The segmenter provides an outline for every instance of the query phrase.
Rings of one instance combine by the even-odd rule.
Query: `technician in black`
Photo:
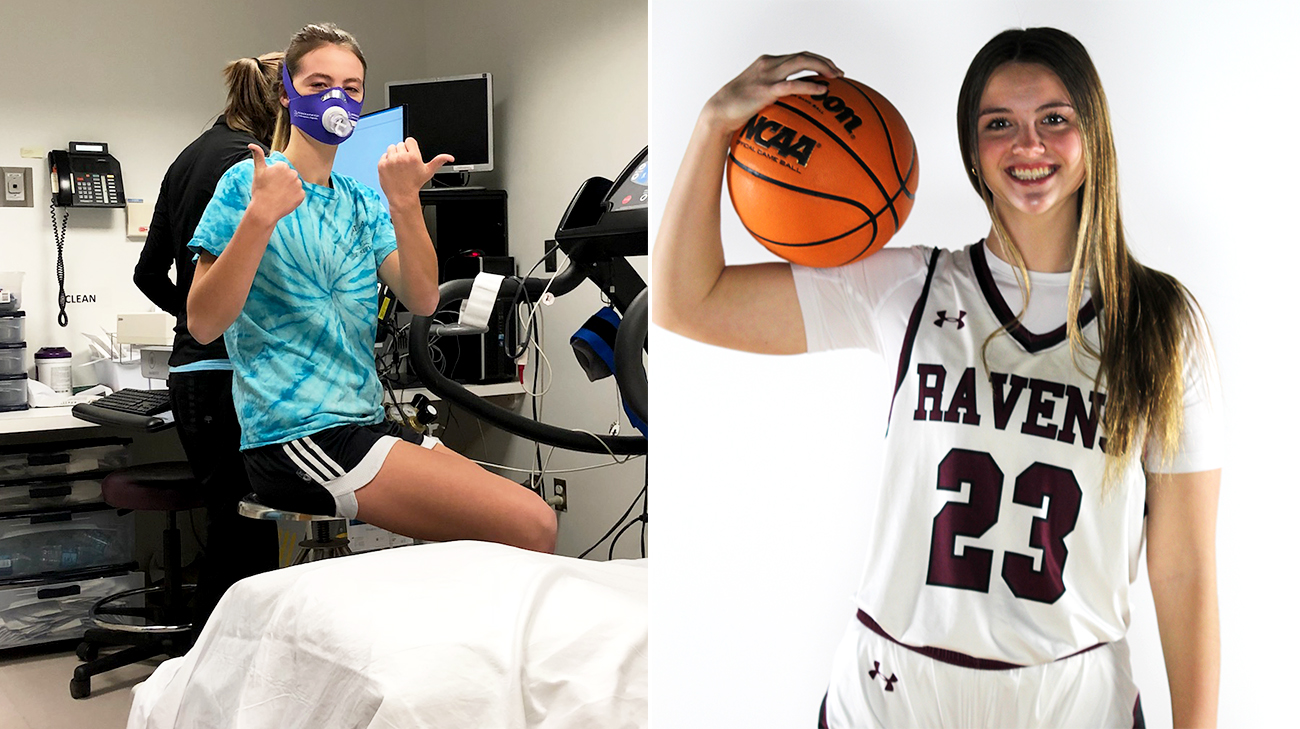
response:
[[[282,51],[244,59],[228,63],[223,71],[228,93],[225,112],[177,157],[164,176],[146,242],[134,273],[134,283],[154,303],[177,318],[168,384],[179,436],[207,505],[207,543],[200,567],[194,628],[197,635],[226,589],[239,579],[278,567],[278,540],[275,523],[239,517],[237,501],[252,491],[239,450],[240,430],[233,404],[231,364],[222,338],[202,346],[190,336],[187,324],[186,303],[195,268],[192,253],[187,246],[221,176],[229,167],[249,156],[248,144],[269,147],[279,107]],[[176,269],[176,283],[167,276],[173,264]]]

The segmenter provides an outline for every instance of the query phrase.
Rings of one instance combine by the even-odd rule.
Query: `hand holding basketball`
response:
[[[437,155],[427,163],[424,162],[417,141],[409,136],[403,143],[391,145],[378,162],[378,171],[380,184],[391,205],[396,202],[412,200],[418,205],[418,194],[420,189],[444,165],[454,161],[451,155],[443,154]]]
[[[247,145],[253,156],[253,178],[249,210],[263,217],[273,224],[293,211],[304,200],[305,195],[299,175],[291,166],[279,160],[273,164],[267,164],[265,155],[261,147],[255,143]]]
[[[908,218],[916,191],[919,172],[915,142],[901,114],[886,98],[866,85],[844,77],[830,78],[813,94],[789,95],[753,112],[734,133],[727,165],[727,182],[733,204],[746,229],[769,250],[794,263],[822,268],[854,262],[880,249]],[[737,110],[749,107],[735,103]]]
[[[760,57],[734,79],[717,92],[706,104],[702,118],[721,132],[730,133],[743,125],[753,115],[782,97],[797,94],[815,95],[823,91],[825,86],[804,78],[791,80],[787,78],[794,74],[811,71],[826,79],[841,77],[843,73],[829,58],[807,52],[777,56],[765,55]]]

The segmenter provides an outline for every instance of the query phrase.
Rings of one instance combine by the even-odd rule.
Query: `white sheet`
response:
[[[283,569],[240,581],[225,595],[189,654],[163,663],[149,679],[135,688],[128,729],[197,728],[229,729],[358,727],[392,729],[615,729],[647,726],[647,582],[645,561],[588,562],[477,542],[452,542],[380,551]]]

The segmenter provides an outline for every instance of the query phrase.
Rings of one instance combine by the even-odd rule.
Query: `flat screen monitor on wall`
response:
[[[403,142],[407,135],[404,108],[398,106],[364,115],[360,118],[351,136],[338,146],[333,167],[333,171],[353,178],[379,192],[386,210],[390,206],[379,182],[378,162],[390,145]]]
[[[441,169],[445,172],[480,172],[493,170],[493,110],[491,73],[419,80],[390,82],[385,85],[388,106],[406,105],[409,136],[415,138],[426,161],[441,153],[453,155],[455,162]]]

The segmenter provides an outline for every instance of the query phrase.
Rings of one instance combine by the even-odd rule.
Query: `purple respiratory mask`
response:
[[[289,102],[290,123],[318,141],[332,145],[339,145],[351,135],[359,119],[362,103],[354,100],[340,87],[333,87],[319,94],[301,95],[296,91],[286,65],[282,70],[282,79]]]

